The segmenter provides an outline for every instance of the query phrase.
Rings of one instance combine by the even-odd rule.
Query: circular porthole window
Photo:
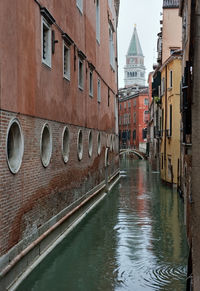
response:
[[[48,123],[43,126],[41,137],[40,152],[41,150],[41,160],[44,167],[47,167],[49,165],[51,157],[52,151],[52,137]]]
[[[97,152],[99,156],[101,152],[101,135],[102,134],[98,133],[97,138]]]
[[[92,131],[89,132],[88,141],[88,152],[90,158],[92,156],[93,146],[93,142]]]
[[[82,130],[79,130],[77,140],[77,147],[78,159],[81,160],[83,156],[83,137]]]
[[[7,157],[7,161],[10,171],[14,174],[15,174],[19,171],[22,161],[23,154],[24,150],[24,142],[21,127],[18,120],[17,119],[13,119],[10,123],[7,134],[7,151],[6,153]]]
[[[66,126],[63,131],[62,140],[62,153],[64,162],[67,163],[69,158],[69,153],[70,137],[69,130]]]

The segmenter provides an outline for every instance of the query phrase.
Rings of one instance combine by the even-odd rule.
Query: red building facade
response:
[[[148,108],[149,101],[148,92],[148,88],[146,88],[137,90],[135,89],[131,92],[127,94],[127,90],[124,98],[124,92],[119,93],[119,128],[120,144],[120,148],[133,148],[141,151],[142,152],[146,152],[147,131],[147,127],[149,118],[149,106]]]
[[[0,31],[2,43],[0,53],[0,161],[0,268],[1,276],[0,289],[7,290],[7,284],[11,284],[9,278],[15,279],[24,269],[16,270],[19,258],[24,256],[26,247],[37,246],[43,235],[57,226],[59,221],[84,201],[106,187],[106,181],[111,181],[119,174],[118,155],[118,119],[117,90],[116,36],[119,7],[119,0],[106,1],[64,0],[54,1],[50,0],[21,0],[12,2],[4,0],[0,2]],[[42,251],[41,245],[35,253],[35,257],[41,255]],[[32,262],[30,258],[26,262],[26,266]],[[14,276],[7,275],[13,270]]]

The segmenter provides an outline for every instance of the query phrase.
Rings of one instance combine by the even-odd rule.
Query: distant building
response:
[[[134,89],[124,96],[119,93],[119,128],[120,144],[120,148],[133,148],[145,153],[146,151],[147,131],[147,127],[149,119],[149,109],[148,107],[149,103],[148,88],[138,89]]]
[[[144,57],[135,25],[132,37],[131,39],[126,57],[126,64],[124,68],[124,77],[125,87],[120,89],[118,93],[119,99],[119,126],[120,148],[134,148],[146,153],[147,123],[148,125],[149,115],[148,106],[149,102],[148,95],[148,87],[145,87],[145,74]]]
[[[124,79],[125,87],[134,86],[134,85],[141,86],[145,86],[145,75],[144,56],[142,50],[137,32],[136,25],[135,25],[132,37],[129,46],[128,51],[126,57],[126,64],[124,68]]]

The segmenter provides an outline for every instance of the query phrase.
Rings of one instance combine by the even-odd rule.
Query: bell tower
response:
[[[137,32],[136,25],[134,25],[134,29],[126,57],[126,64],[124,68],[124,77],[125,87],[134,86],[145,86],[145,75],[144,56],[142,50]]]

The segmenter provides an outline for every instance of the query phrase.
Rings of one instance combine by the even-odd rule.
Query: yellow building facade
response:
[[[162,112],[161,117],[161,133],[160,162],[161,178],[165,181],[174,184],[179,184],[180,170],[180,122],[181,118],[180,109],[180,93],[181,71],[181,66],[182,62],[181,51],[177,51],[172,54],[165,62],[160,68],[161,74],[161,86],[160,90],[161,96],[161,108]]]

